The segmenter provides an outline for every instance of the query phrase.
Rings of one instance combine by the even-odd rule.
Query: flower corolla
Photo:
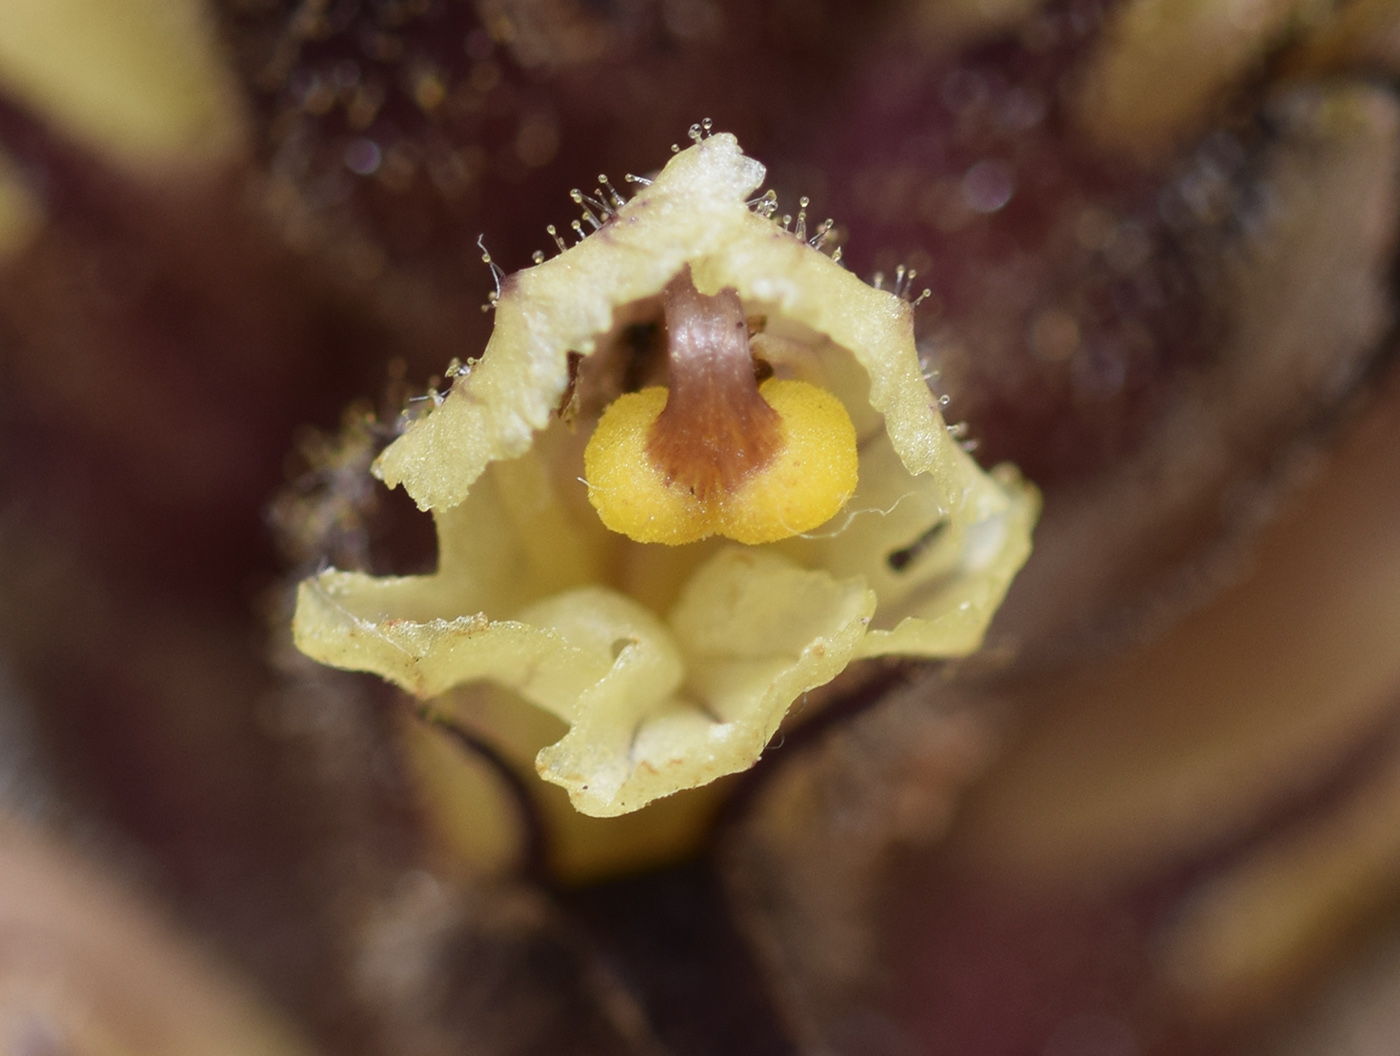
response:
[[[375,472],[435,515],[440,563],[431,576],[383,577],[331,569],[301,584],[294,621],[295,641],[306,654],[335,667],[374,672],[425,700],[471,682],[492,682],[568,724],[566,735],[538,751],[535,768],[587,815],[615,816],[753,765],[799,696],[830,681],[853,661],[879,656],[958,657],[975,650],[1028,549],[1039,496],[1010,466],[984,472],[949,433],[919,366],[909,301],[862,281],[752,200],[765,172],[728,134],[714,134],[683,150],[628,202],[616,195],[594,214],[600,228],[556,257],[503,279],[490,343],[440,402],[382,453]],[[662,388],[638,414],[623,471],[604,484],[585,472],[585,449],[615,404]],[[692,375],[693,411],[682,426],[666,424],[665,402],[681,408],[682,379]],[[755,417],[730,417],[713,392],[753,402]],[[766,501],[781,527],[750,530],[750,508]],[[659,496],[660,513],[632,509],[644,477]],[[780,487],[803,489],[809,479],[822,496],[774,500]],[[696,317],[721,338],[680,338]],[[591,470],[617,446],[609,439],[587,452]],[[745,446],[768,418],[769,439]],[[753,484],[771,470],[786,484]],[[707,445],[704,430],[731,430]],[[783,527],[788,516],[822,520]]]

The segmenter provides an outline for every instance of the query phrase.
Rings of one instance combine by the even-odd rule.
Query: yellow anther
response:
[[[806,382],[770,379],[758,391],[778,416],[779,446],[769,461],[746,477],[736,489],[702,497],[668,475],[648,450],[649,434],[667,401],[667,389],[655,386],[620,398],[607,408],[585,450],[584,461],[590,501],[607,527],[636,541],[680,545],[718,534],[748,545],[778,541],[817,527],[838,513],[856,487],[858,466],[855,431],[843,404],[828,392]]]

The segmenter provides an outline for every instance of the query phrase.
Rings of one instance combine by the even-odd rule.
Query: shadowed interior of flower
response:
[[[302,583],[293,627],[300,649],[327,664],[378,673],[425,700],[472,683],[490,682],[554,716],[569,728],[554,744],[486,722],[509,755],[525,756],[586,815],[615,816],[753,765],[795,700],[864,656],[950,657],[974,651],[1028,549],[1039,497],[1009,466],[985,473],[949,434],[920,370],[909,301],[864,283],[822,250],[823,238],[797,237],[752,196],[765,173],[728,134],[699,138],[628,202],[615,198],[593,233],[565,252],[504,279],[488,348],[439,403],[384,451],[375,470],[436,516],[440,565],[433,576],[383,577],[331,570]],[[471,704],[458,695],[445,704],[469,722]]]

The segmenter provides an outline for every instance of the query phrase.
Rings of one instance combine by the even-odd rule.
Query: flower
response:
[[[974,651],[1029,548],[1039,495],[1009,466],[984,473],[948,432],[920,369],[909,301],[860,281],[821,249],[825,228],[810,241],[772,220],[769,199],[751,200],[765,173],[726,133],[699,138],[628,202],[611,193],[595,232],[557,256],[502,280],[494,330],[482,357],[458,374],[449,394],[380,455],[375,471],[435,515],[440,551],[436,574],[393,578],[330,569],[300,585],[294,639],[305,653],[335,667],[375,672],[425,700],[472,681],[492,682],[568,724],[568,734],[539,751],[535,767],[586,815],[616,816],[754,764],[795,700],[859,659],[879,656],[954,657]],[[658,506],[617,512],[650,488]],[[767,501],[765,529],[744,528]],[[754,369],[778,379],[758,385]]]

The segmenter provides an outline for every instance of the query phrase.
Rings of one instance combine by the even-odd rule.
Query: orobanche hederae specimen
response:
[[[862,657],[957,657],[974,651],[1029,548],[1038,495],[1010,466],[984,473],[949,432],[919,366],[909,300],[861,281],[824,250],[829,223],[809,239],[802,225],[774,220],[773,197],[754,198],[766,171],[727,134],[701,135],[627,202],[611,186],[587,209],[596,231],[551,259],[502,279],[491,340],[434,406],[381,454],[374,469],[389,487],[400,486],[436,520],[440,561],[435,575],[386,578],[330,569],[301,584],[293,627],[299,648],[325,664],[377,673],[424,700],[484,680],[567,723],[568,733],[537,751],[536,768],[585,814],[610,817],[754,765],[794,701]]]

